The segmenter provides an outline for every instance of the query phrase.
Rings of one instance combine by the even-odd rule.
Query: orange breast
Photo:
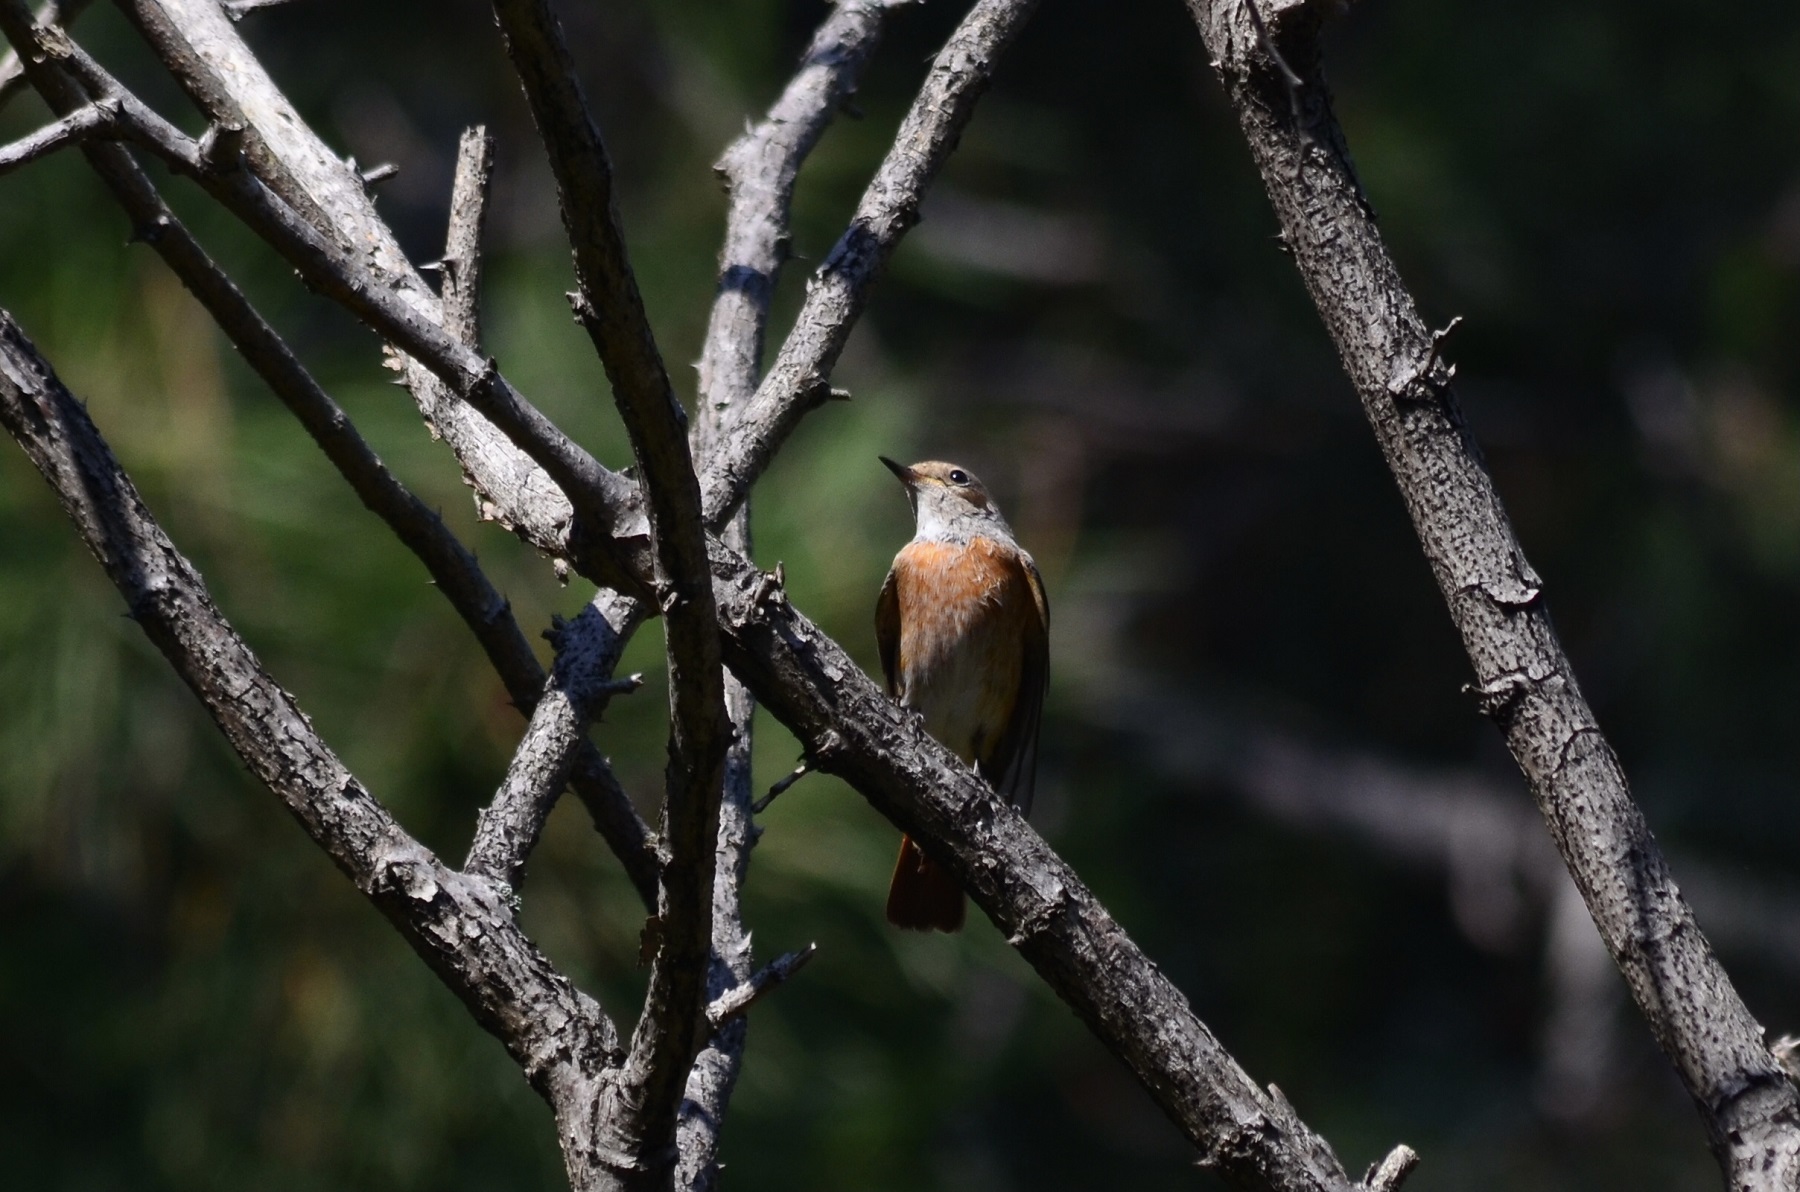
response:
[[[896,677],[900,702],[921,712],[928,732],[968,762],[982,765],[1003,733],[1019,697],[1026,634],[1038,615],[1033,596],[1020,567],[1009,559],[1009,548],[984,537],[967,545],[916,541],[903,549],[894,564],[900,627]]]

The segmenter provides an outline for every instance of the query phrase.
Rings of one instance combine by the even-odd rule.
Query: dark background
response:
[[[1482,870],[1479,824],[1460,851],[1404,848],[1315,811],[1274,815],[1239,744],[1265,733],[1443,791],[1491,787],[1503,810],[1530,806],[1494,731],[1460,690],[1469,670],[1353,396],[1303,292],[1183,5],[1044,0],[879,289],[836,377],[856,398],[814,413],[756,493],[758,559],[784,562],[793,597],[873,670],[872,600],[908,515],[877,455],[950,458],[980,471],[1043,566],[1056,619],[1037,823],[1257,1079],[1275,1081],[1356,1172],[1403,1139],[1425,1156],[1412,1189],[1667,1189],[1717,1186],[1697,1118],[1610,972],[1592,978],[1592,943],[1513,869]],[[1800,1026],[1797,589],[1800,578],[1800,13],[1789,0],[1441,3],[1370,0],[1334,25],[1327,56],[1340,114],[1382,228],[1429,321],[1465,318],[1450,346],[1463,398],[1588,694],[1738,987],[1772,1034]],[[505,1056],[252,780],[137,630],[29,465],[0,449],[0,1172],[18,1189],[527,1189],[562,1185],[550,1117]],[[146,249],[75,154],[0,179],[0,298],[58,365],[234,621],[358,774],[434,849],[457,858],[522,726],[459,622]],[[982,919],[958,938],[900,936],[879,921],[895,833],[836,781],[810,777],[768,812],[747,895],[762,955],[817,941],[812,967],[754,1011],[749,1056],[725,1137],[728,1186],[773,1189],[1211,1188],[1180,1135]],[[561,298],[571,279],[547,171],[483,4],[298,0],[244,24],[277,79],[339,151],[402,167],[380,200],[416,260],[437,256],[457,132],[482,120],[501,138],[486,307],[488,347],[522,389],[612,465],[628,458],[598,367]],[[724,207],[709,164],[776,92],[825,6],[814,2],[562,4],[620,172],[633,257],[677,384],[691,393]],[[584,601],[499,529],[477,525],[453,464],[378,366],[377,344],[176,180],[167,189],[390,461],[468,537],[532,633]],[[563,806],[533,864],[525,911],[531,933],[617,1016],[635,1012],[640,907],[576,805]],[[777,328],[839,230],[960,5],[938,1],[897,11],[856,106],[827,136],[803,178]],[[648,809],[663,764],[659,634],[651,626],[627,658],[650,688],[616,704],[595,736]],[[76,34],[162,111],[197,131],[194,115],[109,5],[96,5]],[[797,747],[764,716],[758,781],[785,773]],[[43,120],[30,98],[0,117],[7,138]]]

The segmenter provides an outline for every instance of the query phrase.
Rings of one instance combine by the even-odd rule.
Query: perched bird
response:
[[[882,456],[881,460],[903,483],[916,518],[916,536],[897,554],[876,605],[876,632],[888,694],[922,715],[925,729],[983,776],[1022,813],[1030,811],[1041,710],[1048,677],[1048,607],[1040,575],[979,480],[960,466],[935,461],[906,466]],[[885,905],[888,922],[904,929],[957,931],[964,921],[964,893],[954,878],[905,837]]]

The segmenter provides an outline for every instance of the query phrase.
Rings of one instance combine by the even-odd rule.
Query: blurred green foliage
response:
[[[1573,1121],[1547,1112],[1536,1090],[1546,1004],[1539,929],[1485,950],[1458,931],[1438,873],[1413,871],[1351,842],[1270,825],[1217,789],[1174,782],[1097,724],[1086,676],[1122,667],[1257,717],[1404,757],[1507,775],[1499,741],[1458,690],[1467,668],[1367,431],[1289,262],[1183,7],[1054,0],[1012,54],[838,370],[856,400],[813,414],[756,494],[758,558],[784,562],[793,598],[873,670],[870,604],[907,514],[874,454],[953,457],[981,470],[1051,578],[1056,657],[1038,823],[1258,1079],[1275,1080],[1354,1168],[1403,1138],[1425,1154],[1417,1189],[1692,1188],[1716,1179],[1691,1110],[1627,1006],[1604,1104]],[[1466,403],[1583,678],[1659,835],[1777,892],[1796,886],[1800,588],[1800,11],[1778,0],[1453,6],[1395,0],[1355,6],[1328,45],[1339,107],[1373,203],[1429,319],[1466,318],[1452,345]],[[8,1188],[87,1189],[553,1189],[563,1181],[548,1115],[504,1056],[255,784],[131,623],[34,472],[8,448],[0,456],[0,1163]],[[465,631],[145,248],[74,154],[0,180],[0,297],[56,363],[238,627],[362,779],[433,849],[457,858],[522,726]],[[958,938],[898,936],[879,921],[895,833],[839,783],[810,777],[767,813],[747,893],[763,955],[817,940],[820,958],[757,1009],[725,1148],[731,1187],[801,1189],[1211,1187],[1176,1131],[983,921]],[[486,312],[489,348],[524,391],[611,464],[628,457],[599,369],[562,303],[570,274],[546,171],[483,5],[311,0],[256,14],[243,27],[310,120],[344,153],[402,166],[380,200],[416,260],[436,257],[457,131],[483,120],[501,137]],[[782,83],[822,3],[562,5],[627,189],[623,206],[641,284],[679,384],[699,352],[724,205],[708,166]],[[391,462],[473,544],[531,632],[585,598],[473,511],[455,468],[378,366],[376,344],[177,181],[167,191]],[[641,908],[575,805],[562,806],[532,867],[524,914],[532,936],[618,1016],[634,1012]],[[826,137],[803,178],[777,330],[838,231],[959,5],[901,9],[856,104]],[[658,630],[648,627],[625,662],[651,680],[595,733],[647,810],[657,796],[664,732]],[[190,130],[194,114],[109,7],[80,23],[81,40]],[[1724,956],[1756,1012],[1775,1030],[1800,1025],[1790,942]],[[766,715],[758,719],[758,775],[785,773],[796,746]],[[44,111],[23,99],[0,116],[0,135],[28,132]]]

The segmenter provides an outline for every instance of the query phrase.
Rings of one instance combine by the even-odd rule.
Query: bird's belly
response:
[[[974,763],[991,749],[1009,721],[1018,692],[1020,666],[1018,634],[1006,634],[1003,618],[992,615],[992,606],[977,603],[967,610],[941,610],[935,625],[916,625],[901,646],[907,663],[903,671],[902,703],[919,711],[927,731],[966,762]]]

